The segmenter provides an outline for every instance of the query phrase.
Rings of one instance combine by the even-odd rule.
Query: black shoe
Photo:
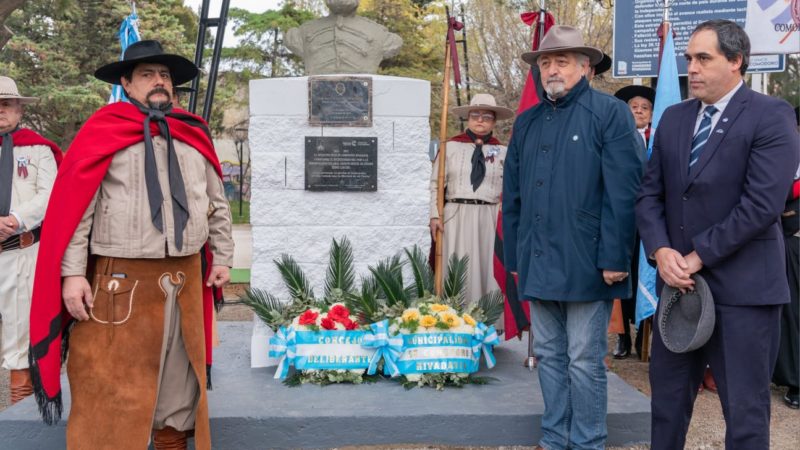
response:
[[[800,409],[800,390],[790,388],[788,392],[784,395],[783,399],[785,403],[789,408],[796,409]]]
[[[618,335],[618,339],[616,347],[612,354],[615,359],[624,359],[630,356],[631,348],[631,339],[629,335],[623,335]]]

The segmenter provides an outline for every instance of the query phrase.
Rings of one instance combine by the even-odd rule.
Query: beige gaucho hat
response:
[[[521,55],[522,60],[531,65],[535,65],[538,57],[544,54],[550,53],[573,52],[581,53],[587,55],[590,60],[590,65],[595,66],[603,60],[603,52],[596,48],[585,45],[582,34],[579,29],[569,26],[561,25],[557,25],[550,28],[537,51],[527,52]]]
[[[508,108],[496,105],[495,97],[490,94],[482,93],[474,96],[468,106],[461,106],[452,108],[452,112],[459,117],[466,120],[470,111],[475,110],[486,110],[493,111],[496,116],[496,120],[503,120],[515,117],[514,111]]]
[[[38,98],[34,97],[24,97],[20,95],[16,84],[13,79],[5,76],[0,76],[0,99],[15,99],[19,100],[21,104],[29,104],[38,101]]]

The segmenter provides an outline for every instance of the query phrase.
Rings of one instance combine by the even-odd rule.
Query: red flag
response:
[[[540,44],[539,39],[541,27],[544,26],[544,35],[554,25],[555,21],[553,15],[545,11],[538,12],[528,12],[521,14],[522,21],[533,28],[533,34],[532,51],[538,50]],[[539,102],[538,96],[536,90],[536,84],[533,78],[533,72],[529,70],[523,89],[519,105],[517,111],[518,115],[533,106]],[[544,23],[540,25],[540,19],[542,12],[545,17]]]

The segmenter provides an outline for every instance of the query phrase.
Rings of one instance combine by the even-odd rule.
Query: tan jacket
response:
[[[28,231],[40,225],[44,216],[56,174],[56,166],[55,159],[49,146],[35,145],[33,146],[14,146],[14,169],[12,182],[11,213],[17,217],[21,226],[19,231]],[[20,175],[19,166],[27,166],[27,177]]]
[[[446,143],[446,166],[445,179],[446,199],[475,199],[498,204],[502,193],[503,181],[503,167],[507,151],[507,147],[503,145],[483,145],[482,150],[485,159],[492,153],[493,157],[485,161],[486,174],[484,179],[477,191],[473,191],[470,179],[472,168],[471,158],[475,148],[474,143],[467,143],[450,141]],[[436,201],[438,184],[439,158],[437,157],[433,165],[430,181],[430,219],[439,217]]]
[[[212,166],[201,154],[188,145],[176,139],[174,143],[184,181],[189,207],[189,219],[183,235],[183,248],[179,252],[175,246],[173,214],[167,168],[167,144],[161,136],[155,136],[153,140],[159,179],[164,199],[162,206],[164,233],[158,232],[151,220],[144,170],[144,143],[140,142],[115,154],[107,172],[76,230],[62,260],[62,276],[85,275],[87,262],[87,246],[92,254],[124,258],[163,258],[167,256],[185,256],[198,253],[205,242],[209,242],[215,265],[232,266],[234,245],[232,238],[230,209],[225,196],[222,182]]]

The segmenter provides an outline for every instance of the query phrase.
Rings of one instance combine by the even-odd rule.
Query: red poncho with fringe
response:
[[[44,220],[35,275],[30,318],[30,335],[31,345],[29,358],[36,400],[45,424],[55,424],[62,414],[62,401],[60,379],[61,366],[67,350],[65,331],[73,319],[64,307],[61,288],[61,262],[66,249],[86,209],[106,174],[115,153],[144,140],[144,115],[135,105],[120,102],[105,106],[92,115],[81,129],[70,146],[57,175]],[[199,117],[176,108],[172,113],[180,118],[166,116],[172,138],[192,146],[213,165],[221,178],[222,173],[206,123]],[[213,291],[204,284],[203,301],[207,365],[211,364],[211,328],[213,317]],[[156,122],[151,122],[152,136],[160,135]],[[206,277],[211,267],[208,263]]]
[[[60,166],[64,155],[58,145],[35,132],[26,128],[20,128],[10,134],[12,136],[14,147],[31,146],[40,145],[49,147],[54,156],[57,166]],[[0,145],[2,144],[3,140],[2,136],[0,136]]]

